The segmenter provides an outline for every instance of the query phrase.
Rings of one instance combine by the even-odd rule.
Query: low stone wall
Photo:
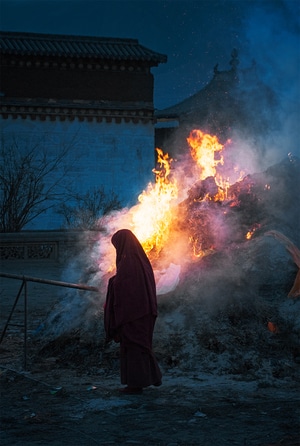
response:
[[[93,245],[99,239],[99,233],[95,231],[86,232],[78,231],[26,231],[18,233],[0,233],[0,272],[18,276],[20,280],[6,277],[0,277],[0,335],[7,321],[22,284],[21,277],[25,276],[52,281],[60,281],[85,284],[84,278],[71,276],[65,273],[69,263],[78,253],[83,251],[89,244]],[[47,284],[27,281],[27,320],[29,330],[35,330],[44,320],[56,303],[63,298],[68,289],[60,286],[54,286]],[[8,334],[13,334],[19,331],[24,324],[24,291],[23,289],[12,317],[12,324],[19,323],[20,327],[9,326]]]
[[[83,247],[85,247],[89,244],[94,244],[98,238],[98,231],[25,231],[18,233],[2,233],[0,240],[0,261],[2,262],[15,260],[24,262],[37,260],[38,261],[51,261],[64,263],[65,259],[77,252]]]

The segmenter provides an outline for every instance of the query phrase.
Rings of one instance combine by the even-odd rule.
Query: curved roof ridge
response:
[[[54,56],[84,57],[89,58],[121,60],[127,60],[146,61],[155,64],[167,62],[167,56],[149,49],[139,44],[138,39],[128,38],[104,37],[56,34],[47,34],[24,32],[0,31],[0,51],[4,54]]]

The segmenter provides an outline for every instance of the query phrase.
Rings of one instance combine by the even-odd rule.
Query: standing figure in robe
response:
[[[119,391],[128,394],[141,394],[144,388],[152,385],[157,386],[161,385],[162,375],[156,359],[152,350],[152,342],[155,323],[157,316],[157,305],[156,288],[153,270],[150,262],[138,239],[130,230],[122,229],[113,234],[111,241],[116,250],[116,274],[109,279],[104,314],[104,323],[107,340],[113,340],[120,343],[120,366],[121,384],[127,385]]]

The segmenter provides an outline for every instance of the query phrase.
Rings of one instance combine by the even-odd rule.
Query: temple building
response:
[[[58,159],[57,166],[48,180],[59,185],[63,202],[100,187],[104,188],[106,194],[115,193],[123,206],[135,204],[138,196],[153,178],[152,170],[155,164],[155,123],[153,97],[154,79],[151,68],[167,61],[167,57],[143,46],[135,39],[128,39],[12,32],[0,32],[1,74],[0,97],[0,113],[2,149],[9,150],[13,147],[22,152],[38,148],[41,156],[53,163]],[[62,216],[57,210],[60,203],[56,201],[49,205],[49,209],[33,220],[25,229],[60,229],[63,224]]]
[[[251,67],[240,69],[239,64],[238,52],[234,49],[231,54],[231,58],[229,62],[230,70],[219,70],[218,64],[214,67],[211,81],[202,89],[193,95],[170,107],[156,112],[157,123],[156,128],[156,145],[173,156],[180,155],[187,147],[186,139],[191,131],[196,128],[217,136],[222,143],[234,135],[238,134],[245,138],[257,139],[260,135],[264,135],[267,130],[276,125],[276,98],[271,88],[260,80],[254,60]]]

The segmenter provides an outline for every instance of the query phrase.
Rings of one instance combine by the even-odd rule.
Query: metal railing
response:
[[[27,335],[28,311],[27,304],[28,300],[27,291],[27,282],[34,282],[51,285],[71,288],[75,289],[88,291],[99,292],[99,289],[96,287],[90,286],[83,284],[77,284],[60,281],[57,281],[32,277],[28,276],[5,273],[0,273],[0,277],[11,279],[19,280],[23,281],[20,287],[9,315],[8,319],[5,325],[0,338],[0,344],[1,344],[6,332],[9,325],[21,326],[16,324],[10,324],[10,321],[23,290],[24,290],[24,325],[22,325],[24,329],[24,371],[27,367]]]

